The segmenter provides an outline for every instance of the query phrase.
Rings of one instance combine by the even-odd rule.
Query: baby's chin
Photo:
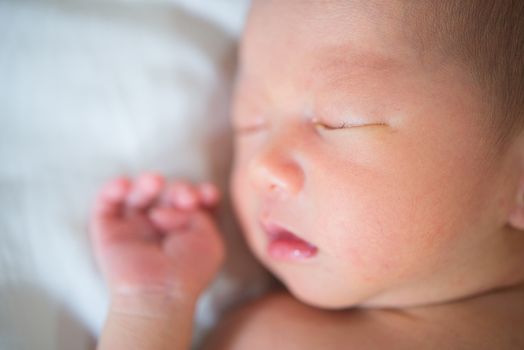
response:
[[[347,286],[342,286],[324,278],[318,275],[318,271],[313,271],[309,270],[310,273],[300,273],[304,271],[296,271],[292,272],[281,269],[277,266],[269,263],[263,253],[252,249],[252,251],[261,264],[265,266],[274,277],[281,282],[281,283],[293,297],[303,303],[313,307],[332,310],[341,310],[359,306],[367,301],[373,293],[362,288],[353,288],[349,291]]]
[[[303,303],[316,308],[331,310],[342,310],[356,307],[371,308],[401,308],[432,304],[436,300],[427,300],[421,296],[415,297],[410,293],[399,293],[384,285],[378,286],[366,286],[361,283],[355,282],[354,285],[361,286],[357,288],[344,283],[340,284],[325,280],[302,280],[298,274],[282,276],[276,271],[272,271],[292,296]]]
[[[292,296],[303,303],[316,308],[332,310],[341,310],[359,306],[364,303],[369,298],[364,291],[355,291],[348,293],[341,292],[339,286],[332,286],[320,281],[314,282],[313,281],[305,283],[303,281],[291,280],[286,280],[277,276]]]
[[[425,302],[420,302],[404,298],[396,298],[387,292],[377,293],[376,291],[372,292],[368,290],[353,290],[350,292],[344,292],[337,290],[337,286],[332,286],[320,283],[320,288],[317,286],[311,286],[298,283],[287,283],[283,282],[290,294],[303,303],[313,307],[330,310],[343,310],[358,307],[374,309],[385,308],[401,308],[425,305]]]
[[[342,310],[356,307],[372,309],[403,309],[431,305],[450,301],[446,299],[437,299],[425,298],[419,295],[415,296],[410,293],[397,293],[387,289],[378,291],[374,290],[355,289],[342,291],[340,286],[335,286],[320,282],[315,285],[312,283],[298,283],[295,281],[285,281],[281,280],[291,295],[303,303],[313,307],[329,310]]]
[[[310,292],[306,289],[302,289],[298,287],[291,288],[291,286],[287,286],[288,291],[292,294],[295,298],[303,303],[313,307],[318,308],[330,310],[340,310],[352,308],[360,305],[361,301],[357,299],[353,299],[349,297],[342,298],[340,297],[336,297],[331,293],[320,293]]]

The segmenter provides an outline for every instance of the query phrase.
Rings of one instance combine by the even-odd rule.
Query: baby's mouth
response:
[[[268,239],[267,251],[270,256],[276,259],[283,260],[303,260],[311,258],[317,254],[318,248],[312,244],[300,238],[288,230],[276,224],[267,222],[262,222],[261,224],[262,228],[267,235]]]

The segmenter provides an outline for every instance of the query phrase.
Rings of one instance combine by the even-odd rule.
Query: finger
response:
[[[165,186],[165,178],[159,174],[153,173],[147,173],[140,176],[133,185],[133,188],[130,195],[127,200],[128,206],[132,209],[136,209],[141,210],[150,207],[158,198]]]
[[[204,210],[196,210],[187,213],[188,223],[181,229],[177,231],[169,231],[163,246],[166,253],[171,256],[182,258],[188,254],[198,254],[204,256],[203,260],[210,259],[222,260],[224,255],[224,242],[212,217],[209,213]]]
[[[185,212],[175,208],[171,207],[156,207],[149,212],[148,216],[155,229],[164,234],[168,232],[176,231],[184,229],[188,225],[189,221],[189,215]]]
[[[197,190],[199,194],[200,200],[203,206],[208,207],[215,207],[219,203],[220,199],[220,192],[216,185],[209,183],[203,183],[199,185]]]
[[[197,209],[199,204],[199,194],[193,186],[187,182],[183,182],[179,181],[172,184],[168,190],[167,197],[168,203],[176,208],[184,210],[190,210]]]
[[[122,213],[123,206],[131,188],[131,181],[126,177],[120,177],[111,181],[104,186],[97,197],[94,208],[94,215],[97,217],[108,217],[117,216]]]

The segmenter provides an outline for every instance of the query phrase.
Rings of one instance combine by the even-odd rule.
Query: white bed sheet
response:
[[[87,232],[88,213],[96,190],[106,179],[121,173],[133,175],[145,170],[158,170],[172,177],[181,176],[196,180],[215,180],[225,189],[231,150],[227,119],[229,97],[235,62],[235,45],[249,4],[243,0],[173,0],[169,1],[51,0],[46,1],[0,0],[0,349],[81,350],[94,348],[93,340],[102,327],[107,305],[106,290],[91,254]],[[221,215],[230,255],[223,274],[199,304],[196,340],[212,325],[217,316],[230,305],[263,289],[267,281],[265,274],[249,255],[230,216],[230,209],[225,204]]]

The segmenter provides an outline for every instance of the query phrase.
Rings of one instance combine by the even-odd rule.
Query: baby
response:
[[[524,111],[524,2],[517,0],[445,0],[439,1],[383,0],[255,0],[242,41],[233,112],[236,151],[231,183],[234,206],[249,246],[255,256],[286,286],[288,291],[275,293],[239,308],[220,323],[206,343],[207,349],[524,349]],[[96,256],[110,287],[112,298],[108,319],[100,340],[99,349],[188,349],[196,299],[217,272],[225,252],[211,212],[219,201],[219,193],[212,184],[166,183],[160,175],[146,174],[133,181],[126,178],[115,179],[102,190],[92,216],[92,235]]]

